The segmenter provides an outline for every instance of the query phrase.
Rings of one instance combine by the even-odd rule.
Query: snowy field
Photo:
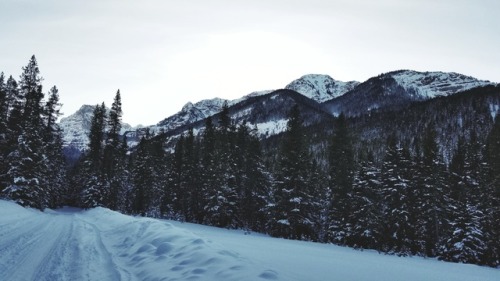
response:
[[[495,269],[471,265],[442,262],[431,259],[415,258],[404,258],[380,254],[373,251],[358,251],[337,246],[272,238],[258,234],[245,235],[243,231],[227,230],[191,224],[127,216],[102,208],[85,211],[68,208],[43,213],[36,210],[26,209],[10,202],[0,200],[0,280],[305,280],[468,280],[500,280],[500,269]]]

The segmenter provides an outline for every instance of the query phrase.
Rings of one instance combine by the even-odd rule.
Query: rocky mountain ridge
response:
[[[301,94],[304,98],[301,102],[310,100],[321,114],[325,111],[334,116],[342,112],[349,116],[357,116],[374,111],[389,110],[397,109],[417,101],[421,101],[437,97],[450,95],[477,87],[497,84],[456,73],[434,72],[420,72],[409,70],[400,70],[379,75],[361,83],[355,81],[345,82],[335,80],[328,75],[312,74],[305,75],[288,84],[285,89]],[[272,101],[285,92],[267,90],[252,93],[235,100],[227,100],[219,98],[203,100],[195,103],[187,102],[179,112],[161,121],[157,124],[136,131],[127,124],[123,126],[122,133],[128,131],[132,147],[146,128],[154,132],[171,132],[184,131],[188,126],[201,128],[203,120],[220,112],[225,102],[231,109],[233,120],[243,120],[256,127],[260,136],[265,137],[282,132],[286,127],[286,120],[283,114],[271,114],[266,108],[277,103]],[[64,142],[66,147],[73,147],[82,152],[86,147],[88,142],[87,136],[90,128],[93,106],[85,105],[74,114],[61,119],[60,125],[64,132]],[[251,116],[258,113],[262,116]]]

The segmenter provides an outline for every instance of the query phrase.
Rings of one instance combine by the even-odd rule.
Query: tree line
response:
[[[286,129],[272,155],[263,150],[255,128],[231,122],[227,103],[216,118],[206,118],[204,130],[198,133],[191,130],[180,136],[173,151],[165,151],[166,135],[147,132],[135,147],[128,149],[126,140],[121,134],[121,96],[118,90],[108,115],[104,104],[96,105],[91,123],[89,148],[74,167],[66,173],[62,151],[61,133],[56,123],[59,107],[56,87],[49,90],[49,100],[44,101],[35,57],[23,70],[19,85],[10,77],[7,81],[1,76],[1,143],[1,195],[23,205],[41,209],[67,204],[88,208],[101,206],[129,214],[173,219],[222,227],[262,232],[278,237],[332,243],[363,249],[372,249],[391,254],[428,256],[450,261],[496,266],[500,264],[499,230],[500,178],[500,121],[497,117],[485,143],[478,142],[475,133],[460,140],[450,162],[446,164],[439,152],[438,135],[431,123],[411,150],[394,134],[384,144],[384,158],[377,162],[368,148],[362,153],[355,153],[353,145],[357,140],[349,126],[349,120],[340,114],[333,125],[334,133],[329,138],[328,147],[318,153],[325,156],[325,163],[318,160],[306,135],[299,105],[291,108]]]

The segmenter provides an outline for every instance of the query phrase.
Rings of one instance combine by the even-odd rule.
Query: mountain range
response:
[[[217,121],[217,115],[221,110],[224,104],[227,103],[232,120],[237,123],[245,122],[250,126],[257,129],[259,136],[264,139],[279,134],[286,129],[288,111],[293,104],[299,104],[306,126],[331,121],[334,116],[338,116],[341,112],[350,117],[357,117],[378,112],[385,112],[399,110],[415,103],[442,97],[446,97],[475,88],[487,86],[496,86],[497,83],[481,80],[468,76],[456,73],[436,72],[420,72],[409,70],[400,70],[382,74],[373,77],[362,83],[355,81],[344,82],[338,81],[327,75],[313,74],[305,75],[291,82],[280,90],[270,90],[254,92],[235,100],[228,100],[217,98],[204,100],[194,103],[186,103],[179,112],[160,121],[155,125],[139,128],[133,128],[127,124],[123,124],[122,133],[127,135],[129,145],[134,146],[147,129],[157,134],[161,132],[174,139],[191,127],[197,132],[203,128],[205,119],[211,115]],[[85,149],[88,143],[87,136],[90,128],[93,106],[83,105],[76,113],[61,119],[60,125],[64,132],[63,137],[67,154],[77,154]],[[498,105],[492,105],[496,110],[498,110]]]

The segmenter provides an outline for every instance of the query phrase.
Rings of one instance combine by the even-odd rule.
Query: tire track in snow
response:
[[[94,258],[97,262],[96,264],[100,265],[101,269],[97,270],[93,269],[93,265],[89,263],[88,266],[89,272],[95,272],[97,273],[95,277],[88,275],[89,279],[87,280],[129,280],[127,281],[138,280],[130,272],[116,263],[112,255],[103,242],[101,235],[102,233],[96,225],[87,221],[78,218],[78,222],[80,223],[82,228],[86,229],[88,234],[92,233],[92,235],[86,238],[91,238],[92,242],[87,245],[85,254],[87,259],[90,258],[90,259]],[[108,272],[103,276],[102,272]]]
[[[68,272],[76,272],[68,266],[68,263],[78,261],[67,254],[67,249],[71,248],[71,241],[74,231],[74,225],[71,216],[63,215],[59,215],[57,218],[57,225],[62,226],[59,234],[50,248],[46,253],[44,258],[40,262],[34,271],[32,276],[32,280],[70,280],[70,276],[66,276]]]
[[[37,224],[32,232],[27,232],[12,241],[6,241],[7,245],[3,244],[4,248],[0,251],[0,256],[3,264],[9,270],[3,270],[0,273],[0,280],[25,280],[21,277],[25,277],[27,273],[33,272],[35,268],[45,256],[37,254],[45,252],[47,248],[53,245],[58,237],[54,238],[53,235],[46,235],[54,233],[54,228],[58,226],[53,219],[44,220]],[[42,227],[36,228],[41,225],[44,225]]]

